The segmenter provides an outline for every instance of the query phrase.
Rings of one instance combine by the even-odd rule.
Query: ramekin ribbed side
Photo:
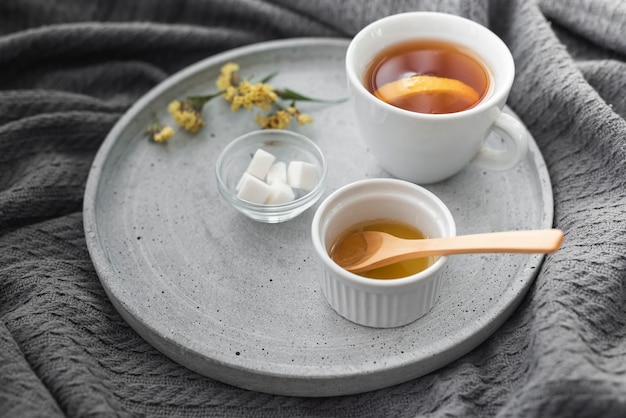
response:
[[[387,292],[375,293],[371,291],[364,291],[341,281],[329,274],[325,269],[321,271],[321,287],[324,295],[329,304],[343,317],[358,324],[371,327],[384,328],[396,327],[406,325],[416,320],[429,312],[436,302],[441,288],[442,276],[441,271],[416,284],[409,289],[405,289],[401,292]]]

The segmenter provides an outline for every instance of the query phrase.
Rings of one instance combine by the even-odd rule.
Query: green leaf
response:
[[[210,95],[204,96],[193,96],[187,97],[186,101],[191,105],[193,109],[199,113],[201,112],[205,103],[222,94],[222,92],[218,92]]]
[[[278,96],[285,100],[302,101],[316,102],[323,103],[339,103],[347,100],[346,98],[334,100],[330,100],[324,99],[313,98],[303,95],[288,88],[283,89],[277,89],[275,90]]]

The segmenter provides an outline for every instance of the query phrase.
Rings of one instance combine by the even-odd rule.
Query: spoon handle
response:
[[[424,257],[460,254],[487,253],[549,253],[558,250],[563,240],[563,232],[558,229],[510,231],[464,235],[442,238],[416,239],[404,239],[384,233],[373,231],[366,231],[354,235],[362,234],[361,241],[365,245],[357,255],[359,261],[347,265],[339,263],[347,270],[356,273],[362,272],[389,265],[397,262]],[[349,256],[343,258],[350,260]]]
[[[422,240],[419,247],[415,252],[421,256],[479,253],[547,253],[556,251],[560,246],[563,239],[563,232],[558,229],[511,231],[479,234],[464,235],[448,238],[437,238]]]

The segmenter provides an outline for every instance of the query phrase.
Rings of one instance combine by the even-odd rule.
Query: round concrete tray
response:
[[[167,145],[151,143],[143,133],[155,114],[168,123],[167,103],[172,100],[215,91],[214,83],[221,66],[230,60],[240,64],[242,74],[259,78],[279,70],[271,84],[321,98],[347,97],[344,62],[347,41],[335,39],[294,39],[252,45],[211,57],[172,76],[139,100],[120,120],[107,137],[95,159],[85,191],[84,222],[88,248],[105,291],[124,319],[147,341],[175,361],[199,373],[242,388],[283,395],[306,396],[330,396],[362,392],[390,386],[424,375],[462,356],[490,336],[511,315],[532,282],[544,258],[539,255],[471,255],[450,257],[439,302],[426,316],[408,326],[392,329],[374,329],[355,325],[336,314],[325,301],[318,286],[319,270],[310,239],[310,225],[316,206],[289,222],[271,225],[253,222],[222,202],[215,183],[214,165],[219,152],[231,139],[257,128],[252,121],[257,113],[232,113],[221,99],[208,103],[203,112],[207,125],[196,135],[177,134]],[[460,234],[515,229],[548,228],[552,226],[553,206],[549,176],[536,144],[531,140],[530,154],[520,166],[509,172],[489,172],[470,166],[453,178],[428,187],[451,208]],[[300,103],[301,109],[315,117],[314,125],[292,128],[314,139],[328,159],[327,194],[345,184],[363,178],[386,177],[360,139],[349,102],[335,104]]]

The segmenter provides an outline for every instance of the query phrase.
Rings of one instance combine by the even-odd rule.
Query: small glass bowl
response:
[[[216,165],[216,175],[219,192],[227,203],[243,214],[257,221],[267,223],[280,223],[294,218],[316,203],[323,194],[327,168],[326,159],[317,145],[311,140],[305,136],[291,131],[267,129],[250,132],[237,138],[227,145],[218,158]],[[276,162],[281,161],[287,164],[292,161],[302,161],[315,164],[318,170],[317,183],[313,189],[307,192],[298,189],[294,189],[296,196],[294,200],[283,204],[261,204],[249,202],[237,197],[236,186],[250,163],[254,154],[259,148],[263,149],[276,157]]]

